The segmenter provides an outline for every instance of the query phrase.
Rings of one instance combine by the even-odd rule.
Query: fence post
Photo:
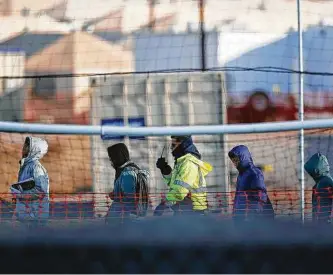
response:
[[[223,179],[224,185],[223,194],[225,195],[223,205],[227,211],[229,213],[231,202],[230,191],[231,193],[230,180],[230,174],[228,160],[229,162],[228,155],[228,135],[225,133],[220,136],[222,161],[222,165],[224,169],[223,174]],[[221,115],[221,124],[224,125],[228,123],[227,116],[227,91],[225,79],[225,75],[224,73],[220,73],[219,72],[218,77],[220,84],[221,96],[220,101],[221,107],[220,105]]]
[[[304,122],[304,85],[303,80],[304,82],[303,73],[303,31],[302,27],[301,6],[301,1],[297,0],[297,7],[298,29],[298,49],[299,79],[298,77],[299,85],[299,107],[298,111],[299,117],[299,121]],[[305,214],[305,188],[304,165],[304,129],[300,129],[299,138],[299,146],[300,164],[299,179],[301,187],[301,215],[302,221],[304,224]]]
[[[204,0],[199,0],[199,14],[200,32],[200,39],[201,45],[200,43],[201,53],[201,70],[204,71],[206,70],[206,66],[205,49],[205,31],[204,27],[205,27],[204,8],[204,4],[205,6]]]

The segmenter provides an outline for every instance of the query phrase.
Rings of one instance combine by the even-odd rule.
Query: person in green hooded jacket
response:
[[[314,222],[319,223],[330,223],[330,219],[332,207],[332,200],[333,180],[330,174],[330,167],[327,158],[323,155],[319,153],[315,153],[305,164],[304,167],[308,174],[314,179],[315,183],[313,187],[312,200],[312,217]]]
[[[155,210],[154,215],[157,216],[162,215],[165,208],[169,207],[177,213],[204,214],[208,207],[207,202],[207,193],[205,176],[212,171],[212,166],[208,163],[201,160],[201,155],[194,144],[191,136],[172,136],[172,154],[175,160],[174,168],[172,169],[171,167],[166,161],[164,157],[159,158],[156,164],[157,168],[159,168],[165,182],[169,188],[165,198]]]

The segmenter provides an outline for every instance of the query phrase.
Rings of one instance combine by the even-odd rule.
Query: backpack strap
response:
[[[135,172],[139,171],[137,170],[141,170],[139,166],[132,162],[131,162],[129,163],[123,167],[122,166],[122,170],[126,168],[130,168],[136,171]]]

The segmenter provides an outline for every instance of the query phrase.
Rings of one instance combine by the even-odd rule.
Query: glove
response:
[[[156,167],[162,171],[160,172],[164,175],[168,175],[172,172],[172,168],[168,164],[165,159],[164,157],[160,157],[157,161],[156,163]]]

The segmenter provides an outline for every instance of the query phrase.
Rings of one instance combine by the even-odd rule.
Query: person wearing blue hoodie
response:
[[[264,180],[264,176],[261,170],[255,166],[249,149],[243,145],[238,145],[229,152],[229,157],[239,172],[237,179],[236,190],[233,207],[233,217],[235,221],[256,221],[259,219],[274,219],[274,211],[268,195]]]
[[[117,143],[107,148],[108,155],[112,166],[115,170],[114,188],[110,195],[110,197],[113,201],[106,217],[106,223],[119,222],[125,222],[124,217],[127,220],[134,220],[140,216],[146,216],[146,210],[142,213],[138,213],[138,205],[136,197],[137,195],[136,191],[138,175],[138,170],[144,173],[149,179],[149,172],[140,168],[130,159],[130,155],[127,146],[123,143]]]
[[[316,184],[313,186],[312,199],[312,216],[313,222],[318,223],[330,223],[331,209],[332,211],[333,180],[330,174],[330,167],[327,158],[323,154],[317,153],[312,155],[310,159],[305,163],[304,167],[308,174],[312,177]]]

